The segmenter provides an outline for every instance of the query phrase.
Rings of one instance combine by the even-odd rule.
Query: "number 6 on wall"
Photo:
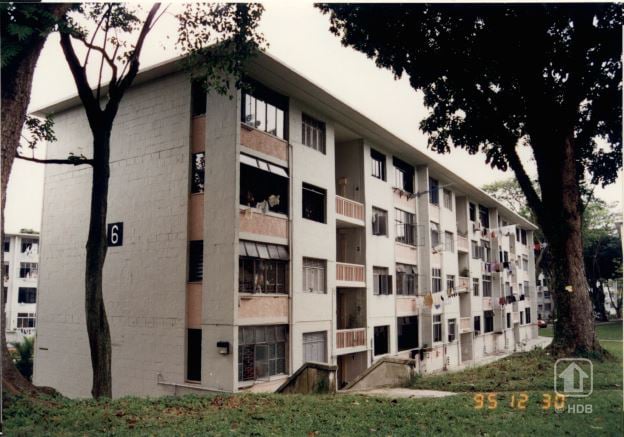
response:
[[[107,225],[107,243],[109,247],[119,246],[123,246],[123,222],[116,223],[112,223]]]

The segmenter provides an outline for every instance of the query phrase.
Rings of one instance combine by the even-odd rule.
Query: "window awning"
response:
[[[289,260],[288,250],[286,246],[254,242],[241,240],[239,243],[239,255],[243,256],[266,259]]]
[[[277,175],[282,177],[289,178],[288,173],[286,169],[258,158],[253,157],[240,153],[240,163],[249,166],[257,168],[261,170],[269,172]]]
[[[418,270],[417,271],[417,266],[413,265],[400,264],[396,264],[396,272],[399,273],[417,274]]]

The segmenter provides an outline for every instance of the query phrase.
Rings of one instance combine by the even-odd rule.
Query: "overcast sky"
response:
[[[266,10],[262,18],[261,29],[269,44],[268,52],[354,108],[421,150],[430,155],[477,186],[513,176],[485,166],[483,153],[472,156],[457,148],[447,155],[439,155],[426,150],[426,138],[418,129],[419,122],[427,113],[418,94],[411,88],[405,77],[398,81],[387,71],[376,68],[374,63],[358,52],[341,46],[339,40],[328,31],[328,19],[315,9],[311,3],[277,1],[265,3]],[[43,176],[43,165],[16,160],[9,183],[5,230],[10,233],[25,227],[40,231]],[[35,72],[30,110],[52,103],[76,93],[74,85],[55,34],[47,40]],[[142,68],[177,55],[167,37],[175,34],[175,21],[169,16],[163,19],[149,36],[142,60]],[[621,172],[617,183],[597,191],[598,196],[609,202],[622,202],[622,180]],[[534,168],[527,153],[522,152],[525,164],[530,171]]]

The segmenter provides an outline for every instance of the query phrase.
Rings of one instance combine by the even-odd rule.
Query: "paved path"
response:
[[[437,398],[450,396],[458,394],[453,392],[430,390],[421,390],[405,388],[379,388],[377,389],[373,389],[358,391],[349,391],[344,394],[359,394],[369,396],[393,398],[412,398],[416,399],[421,398]]]

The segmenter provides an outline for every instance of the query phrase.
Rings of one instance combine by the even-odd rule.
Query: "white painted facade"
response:
[[[285,139],[240,123],[245,98],[208,95],[205,113],[191,117],[191,83],[171,62],[142,73],[123,101],[113,131],[108,222],[124,222],[124,246],[109,248],[104,273],[104,295],[112,334],[114,395],[159,395],[202,390],[236,391],[287,377],[301,366],[311,351],[339,367],[339,384],[344,385],[385,354],[415,357],[420,372],[433,372],[479,361],[484,355],[515,350],[522,342],[537,336],[536,292],[531,244],[534,226],[445,168],[270,57],[261,55],[250,63],[249,76],[285,99]],[[75,397],[89,396],[91,374],[84,316],[84,254],[90,169],[47,166],[45,178],[40,281],[46,292],[40,301],[34,381]],[[287,171],[287,211],[278,213],[241,205],[241,153]],[[243,289],[241,243],[282,246],[288,251],[286,292],[255,292],[259,275],[253,275],[253,291]],[[88,127],[82,109],[71,99],[39,112],[55,111],[57,143],[47,149],[50,156],[66,156],[70,147],[90,151]],[[511,268],[492,273],[492,296],[483,296],[482,277],[487,263],[471,254],[471,240],[491,245],[491,266],[499,261],[499,248],[508,254]],[[417,266],[417,290],[414,295],[396,295],[396,264]],[[324,153],[304,144],[302,122],[304,115],[324,124]],[[324,194],[323,220],[304,218],[304,183]],[[321,291],[304,290],[304,260],[313,259],[325,265]],[[189,283],[189,241],[203,240],[203,279]],[[397,209],[414,215],[416,237],[409,245],[397,241]],[[414,169],[412,195],[395,190],[395,157]],[[197,153],[205,153],[205,189],[191,195],[191,158]],[[189,379],[190,329],[200,335],[201,374]],[[417,317],[416,326],[401,331],[417,336],[417,343],[399,351],[399,317]],[[432,290],[432,268],[441,269],[441,304],[428,306],[425,299]],[[491,224],[486,235],[470,216],[470,204],[485,206]],[[373,207],[387,212],[386,235],[373,235]],[[372,176],[372,150],[385,156],[385,180]],[[391,294],[375,293],[378,268],[388,269]],[[498,305],[506,281],[513,285],[516,302]],[[305,344],[306,338],[326,339],[325,355]],[[280,372],[280,341],[267,339],[285,333],[285,368]],[[439,205],[430,204],[431,177],[438,181]],[[432,247],[430,227],[439,228],[443,247]],[[484,332],[484,311],[493,310],[492,332]],[[515,228],[523,229],[525,244],[516,239]],[[445,232],[451,233],[452,247],[444,247]],[[444,189],[450,193],[450,209],[444,205]],[[454,289],[448,291],[447,276],[454,276]],[[441,323],[441,337],[436,339],[437,315]],[[475,317],[480,317],[481,332],[475,333]],[[479,288],[473,293],[472,278],[479,279]],[[455,336],[449,330],[449,320],[455,320]],[[505,236],[500,230],[504,225],[514,233]],[[462,274],[469,280],[467,288],[460,285]],[[253,340],[242,336],[251,331]]]
[[[31,336],[35,335],[37,315],[36,306],[38,293],[39,234],[22,232],[15,234],[6,233],[3,245],[4,256],[3,293],[2,297],[6,299],[5,311],[6,317],[6,337],[8,343],[21,341],[24,336]]]

